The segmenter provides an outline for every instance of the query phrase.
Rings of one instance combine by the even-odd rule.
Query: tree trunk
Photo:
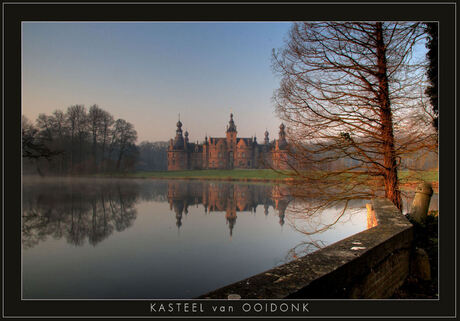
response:
[[[93,129],[93,142],[92,147],[94,162],[93,167],[94,165],[93,170],[95,172],[97,172],[98,168],[97,153],[97,134]]]
[[[121,161],[123,154],[124,151],[122,150],[121,149],[119,155],[116,165],[116,171],[118,171],[120,167]]]
[[[381,131],[383,146],[384,168],[384,173],[385,197],[392,201],[400,211],[402,208],[402,203],[401,196],[398,184],[397,165],[394,144],[394,140],[392,114],[391,106],[389,98],[389,90],[387,70],[386,50],[383,37],[382,23],[378,22],[376,25],[376,32],[378,71],[377,76],[379,83],[379,95],[378,99],[380,106],[380,117],[382,125]]]
[[[106,160],[105,153],[106,147],[107,133],[106,135],[107,129],[105,129],[105,132],[104,132],[101,155],[101,169],[104,173],[106,170],[106,165],[105,158]]]

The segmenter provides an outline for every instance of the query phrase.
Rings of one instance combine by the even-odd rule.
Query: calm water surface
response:
[[[166,181],[125,179],[121,180],[107,179],[23,179],[23,298],[90,299],[192,298],[271,268],[366,229],[366,209],[348,212],[336,224],[321,232],[309,236],[298,231],[290,218],[291,209],[299,203],[286,193],[286,188],[278,185],[195,181]],[[329,224],[335,220],[340,209],[331,208],[320,216],[308,220],[311,229]]]

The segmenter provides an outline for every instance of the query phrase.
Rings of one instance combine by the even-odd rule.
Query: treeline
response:
[[[109,172],[130,171],[138,169],[147,170],[159,170],[166,169],[166,155],[167,143],[160,143],[142,142],[139,146],[135,144],[137,140],[137,132],[132,124],[123,119],[116,119],[108,112],[102,109],[97,105],[93,105],[87,110],[84,105],[72,105],[65,111],[57,110],[50,115],[40,114],[34,124],[23,115],[22,122],[23,168],[24,174],[57,175],[72,175]]]
[[[163,170],[167,170],[167,150],[169,145],[168,142],[155,142],[143,141],[138,145],[139,153],[139,159],[137,163],[136,169],[144,171]]]

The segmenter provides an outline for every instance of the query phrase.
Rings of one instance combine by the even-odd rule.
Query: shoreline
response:
[[[165,180],[197,180],[220,181],[229,181],[252,182],[274,182],[278,183],[283,182],[288,182],[294,180],[291,178],[282,178],[278,179],[266,178],[249,178],[227,177],[169,177],[147,176],[142,176],[118,175],[112,175],[108,176],[88,176],[94,178],[114,178],[137,179],[142,179]]]
[[[176,180],[193,181],[197,180],[216,181],[241,182],[254,182],[277,183],[287,183],[295,180],[295,178],[288,177],[286,178],[268,178],[246,177],[228,177],[206,176],[195,176],[190,177],[184,176],[174,176],[170,177],[152,176],[147,175],[143,176],[135,176],[131,174],[113,174],[115,175],[93,176],[88,176],[95,178],[109,178],[142,179],[165,180]],[[414,189],[421,181],[415,181],[410,181],[400,182],[398,186]],[[432,186],[433,189],[437,194],[439,185],[439,181],[428,181]]]

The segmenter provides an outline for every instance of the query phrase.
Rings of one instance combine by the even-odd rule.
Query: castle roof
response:
[[[226,138],[218,137],[209,137],[210,143],[212,144],[216,144],[220,142],[225,143],[226,143]]]
[[[250,145],[253,141],[253,139],[251,138],[237,138],[236,141],[237,143],[242,140],[243,141],[247,144],[245,145]]]
[[[203,150],[203,146],[202,144],[192,143],[187,143],[187,149],[191,151],[198,152],[202,152]]]

